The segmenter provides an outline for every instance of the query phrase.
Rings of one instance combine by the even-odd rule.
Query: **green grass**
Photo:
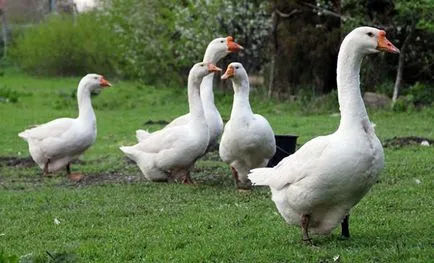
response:
[[[55,178],[40,178],[41,171],[34,165],[20,167],[0,166],[0,263],[3,254],[21,256],[48,261],[47,251],[53,255],[60,252],[69,257],[69,261],[86,262],[334,262],[333,258],[339,256],[341,262],[433,262],[433,200],[434,152],[433,147],[414,146],[385,149],[386,165],[380,181],[353,211],[350,221],[351,240],[338,241],[338,229],[332,235],[313,237],[317,247],[307,247],[300,242],[300,229],[286,225],[278,213],[266,188],[256,189],[250,193],[238,193],[234,188],[229,169],[219,159],[217,154],[213,153],[198,162],[193,176],[199,183],[195,186],[145,182],[141,179],[139,170],[125,159],[117,147],[134,143],[136,128],[159,129],[160,125],[144,126],[146,120],[169,120],[187,111],[185,88],[170,89],[158,87],[148,87],[130,82],[114,82],[114,86],[93,98],[98,122],[98,137],[94,146],[81,157],[82,163],[74,164],[71,169],[82,171],[95,180],[76,184],[67,181],[63,173]],[[4,93],[16,98],[15,102],[0,101],[0,156],[28,156],[27,145],[16,134],[30,125],[45,122],[61,116],[76,117],[76,105],[73,96],[78,78],[40,79],[13,74],[0,78],[0,98]],[[295,107],[286,103],[268,102],[256,96],[252,100],[253,109],[267,117],[277,134],[297,134],[301,145],[315,136],[334,132],[340,119],[329,114],[307,115],[294,111]],[[409,135],[434,138],[434,109],[426,109],[418,112],[396,113],[386,111],[370,112],[370,119],[377,124],[376,132],[381,140]],[[217,104],[225,120],[229,117],[233,92],[218,93]],[[61,224],[53,223],[56,217]]]

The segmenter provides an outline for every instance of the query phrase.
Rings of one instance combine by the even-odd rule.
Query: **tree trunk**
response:
[[[272,41],[271,46],[272,46],[271,55],[269,78],[268,93],[268,99],[270,99],[272,95],[273,91],[275,74],[275,65],[277,49],[277,34],[278,18],[275,10],[272,14],[272,20],[271,37]]]
[[[56,2],[58,1],[54,0],[49,0],[49,12],[51,13],[55,13],[57,10],[57,4]]]
[[[279,49],[277,30],[280,22],[280,18],[284,18],[289,19],[296,14],[300,12],[297,8],[288,13],[282,13],[279,9],[275,8],[271,15],[272,22],[272,26],[270,30],[271,42],[271,54],[269,83],[268,84],[268,93],[267,95],[269,99],[272,96],[274,89],[276,70],[276,59],[278,55]]]
[[[397,72],[392,99],[392,106],[396,101],[399,95],[399,90],[402,83],[403,73],[406,53],[409,42],[415,30],[416,22],[414,18],[410,27],[410,31],[408,35],[406,37],[401,47],[400,53],[399,56],[399,60]]]
[[[7,54],[8,42],[8,26],[6,16],[3,9],[0,9],[0,14],[2,25],[2,32],[3,50],[3,58],[6,58]]]

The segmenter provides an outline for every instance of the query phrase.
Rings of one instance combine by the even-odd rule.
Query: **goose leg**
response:
[[[308,234],[308,229],[310,217],[309,215],[302,215],[301,219],[302,237],[303,235],[302,239],[304,243],[309,245],[313,245],[312,241]]]
[[[79,173],[72,173],[70,167],[70,163],[68,163],[66,167],[66,169],[67,177],[72,181],[76,182],[80,181],[83,177],[83,174]]]
[[[183,173],[183,178],[182,183],[185,184],[193,184],[193,182],[190,176],[190,170],[184,170]]]
[[[240,182],[239,179],[238,173],[236,169],[232,166],[230,166],[233,178],[235,179],[236,185],[238,189],[238,187]]]
[[[248,179],[248,182],[243,182],[240,180],[238,171],[232,166],[229,167],[231,167],[231,171],[236,183],[236,186],[239,192],[250,192],[251,188],[251,183]]]
[[[43,173],[44,176],[49,176],[48,165],[49,167],[50,159],[48,159],[44,166]]]
[[[341,234],[341,238],[344,239],[348,239],[350,237],[349,226],[349,214],[347,214],[344,218],[341,224],[342,231]]]
[[[71,174],[70,163],[68,163],[66,167],[66,172],[68,176]]]
[[[231,171],[234,178],[237,183],[238,183],[239,180],[238,173],[236,170],[233,166],[229,166],[231,167]]]

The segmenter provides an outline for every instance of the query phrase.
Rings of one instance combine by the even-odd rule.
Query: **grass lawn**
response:
[[[81,161],[72,166],[72,171],[82,171],[87,175],[81,183],[70,183],[62,172],[55,178],[42,178],[40,170],[28,160],[28,146],[16,134],[32,124],[43,123],[58,117],[75,117],[77,113],[74,95],[79,78],[34,78],[13,74],[0,77],[0,98],[8,96],[10,101],[0,100],[0,263],[6,255],[15,255],[39,262],[46,262],[50,255],[62,262],[382,262],[433,262],[434,212],[433,208],[434,148],[415,145],[385,148],[386,166],[380,181],[353,211],[350,220],[351,240],[338,241],[339,230],[328,236],[314,236],[315,247],[304,246],[300,241],[301,235],[299,228],[286,225],[274,206],[267,188],[256,189],[250,193],[240,193],[236,191],[227,166],[220,161],[217,152],[211,153],[197,163],[193,177],[199,184],[193,186],[146,182],[135,165],[130,163],[119,150],[119,146],[135,143],[135,130],[139,128],[159,129],[160,124],[144,125],[147,121],[169,120],[187,111],[186,88],[171,89],[145,86],[129,82],[113,82],[114,86],[104,91],[93,99],[97,117],[98,137],[94,146],[82,156]],[[304,115],[296,112],[290,104],[263,101],[259,96],[253,96],[252,103],[253,110],[267,117],[277,134],[295,134],[300,136],[297,143],[302,144],[315,136],[331,133],[336,129],[340,118],[328,114]],[[434,138],[434,108],[416,112],[398,113],[387,111],[370,112],[370,119],[377,124],[376,131],[382,142],[395,137],[416,136]],[[217,104],[224,118],[228,119],[231,107],[232,92],[216,94]]]

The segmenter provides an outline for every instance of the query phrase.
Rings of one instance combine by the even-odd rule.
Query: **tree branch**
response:
[[[412,22],[410,26],[410,31],[403,42],[400,52],[399,57],[398,68],[396,78],[394,85],[394,89],[392,99],[392,105],[395,103],[399,95],[399,90],[402,82],[404,65],[406,52],[410,39],[411,39],[416,27],[416,20],[413,16],[412,21]]]
[[[279,15],[280,17],[285,18],[290,18],[290,17],[295,15],[296,14],[301,12],[297,9],[292,10],[290,13],[284,13],[278,9],[276,7],[275,12],[275,13]]]
[[[338,18],[343,21],[352,20],[355,18],[344,16],[340,14],[325,8],[301,1],[297,1],[298,4],[311,8],[313,10],[318,10],[322,12],[322,13],[326,15],[331,16]]]

